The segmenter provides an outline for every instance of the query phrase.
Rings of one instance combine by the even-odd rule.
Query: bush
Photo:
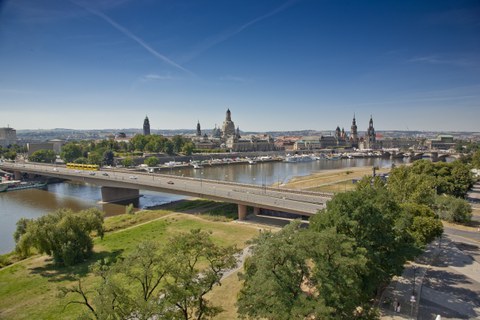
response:
[[[466,200],[458,198],[451,196],[436,196],[435,206],[436,212],[440,218],[449,222],[459,223],[463,223],[470,222],[472,217],[472,209],[470,205]]]
[[[125,214],[127,214],[131,215],[135,214],[134,207],[132,203],[131,203],[125,207]]]

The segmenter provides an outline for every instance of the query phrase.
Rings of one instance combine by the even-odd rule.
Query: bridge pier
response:
[[[101,187],[102,202],[117,202],[127,200],[136,199],[140,197],[139,190],[137,189],[120,188],[114,187],[103,187],[105,186]]]
[[[14,179],[17,180],[21,180],[22,176],[22,173],[19,171],[14,171]]]
[[[245,220],[247,215],[247,206],[242,204],[238,204],[238,220]]]
[[[260,213],[260,208],[258,207],[254,207],[253,210],[254,215],[259,215]]]

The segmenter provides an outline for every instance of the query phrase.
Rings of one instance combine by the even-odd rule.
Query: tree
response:
[[[109,150],[108,150],[103,153],[103,161],[102,161],[104,165],[109,166],[113,166],[114,164],[114,155],[113,151]]]
[[[149,241],[140,243],[129,255],[115,263],[101,262],[96,264],[92,270],[102,278],[101,283],[93,289],[85,290],[80,280],[77,286],[60,289],[63,295],[73,294],[81,299],[68,302],[81,304],[86,307],[89,313],[97,319],[195,319],[199,320],[209,319],[220,312],[221,308],[211,305],[204,297],[214,286],[219,284],[224,271],[234,266],[236,262],[234,255],[237,251],[234,247],[220,247],[214,244],[208,232],[193,230],[189,233],[180,233],[168,240],[169,247],[162,247],[157,243]]]
[[[130,141],[130,144],[133,146],[134,150],[143,151],[144,151],[145,146],[148,142],[148,138],[144,135],[140,134],[136,134]]]
[[[90,152],[88,155],[87,162],[88,160],[88,164],[92,164],[101,165],[103,159],[101,155],[99,153],[95,152]]]
[[[62,148],[61,154],[60,155],[63,160],[68,163],[69,162],[73,162],[78,158],[79,158],[83,156],[83,151],[79,144],[72,142],[65,144]]]
[[[173,151],[176,153],[178,153],[182,151],[182,148],[186,141],[185,140],[181,135],[174,135],[172,139],[173,147]]]
[[[183,146],[181,151],[186,155],[188,156],[192,154],[195,147],[194,143],[190,141],[187,141]]]
[[[400,166],[392,169],[388,179],[388,188],[396,201],[400,203],[411,202],[432,206],[433,205],[436,192],[435,188],[436,184],[435,178],[427,173],[412,170],[412,169],[405,166]]]
[[[442,235],[443,231],[443,226],[437,215],[435,215],[434,211],[427,206],[413,203],[405,203],[401,205],[403,210],[402,217],[404,218],[398,220],[407,223],[405,228],[408,232],[415,240],[416,244],[421,248],[425,247],[425,246],[436,238]]]
[[[472,209],[470,205],[466,200],[457,198],[450,196],[445,195],[436,197],[435,208],[437,213],[441,218],[450,222],[460,223],[469,222],[472,216]]]
[[[29,161],[34,162],[48,163],[52,163],[56,160],[56,156],[54,151],[52,150],[40,150],[33,152],[29,157]]]
[[[159,159],[156,157],[149,157],[144,160],[144,164],[145,164],[150,167],[154,167],[158,165],[159,163]]]
[[[354,239],[357,246],[366,250],[367,266],[367,272],[362,277],[362,291],[364,297],[369,297],[375,294],[382,285],[390,280],[393,275],[400,273],[406,260],[414,257],[418,252],[413,239],[407,232],[407,225],[395,223],[401,216],[402,210],[388,189],[379,183],[373,185],[367,184],[362,184],[359,190],[338,194],[329,202],[324,210],[310,218],[310,228],[317,232],[334,227],[340,233]]]
[[[182,319],[186,320],[193,319],[209,319],[221,312],[221,308],[213,305],[205,299],[205,295],[212,290],[214,286],[219,285],[223,274],[225,270],[233,268],[236,264],[236,260],[234,256],[238,251],[235,247],[220,247],[213,243],[208,232],[202,231],[198,229],[194,229],[188,233],[175,237],[169,241],[170,245],[166,249],[164,254],[170,261],[168,265],[169,273],[166,283],[162,291],[164,299],[164,303],[169,307],[166,308],[165,319]],[[206,262],[206,267],[202,267],[202,261]]]
[[[123,166],[128,167],[130,167],[134,165],[134,162],[132,158],[130,157],[125,157],[122,162]]]
[[[365,250],[356,248],[354,240],[336,232],[334,228],[326,229],[319,232],[300,228],[299,221],[290,224],[277,233],[265,232],[253,241],[253,255],[244,263],[245,273],[241,277],[244,281],[244,285],[240,292],[237,304],[239,313],[243,317],[258,319],[356,319],[355,310],[364,303],[364,299],[361,295],[361,276],[365,271],[366,259],[363,254]]]
[[[480,150],[478,150],[473,154],[472,159],[472,164],[475,168],[480,169]]]
[[[167,153],[169,155],[173,155],[175,153],[174,150],[174,143],[173,145],[172,141],[168,140],[169,141],[166,141],[164,145],[163,152]]]
[[[39,218],[28,221],[23,221],[17,225],[17,230],[15,235],[19,235],[16,245],[16,250],[23,255],[27,255],[32,247],[37,249],[39,252],[47,254],[53,257],[56,264],[69,266],[82,261],[91,255],[93,246],[93,242],[90,233],[94,231],[99,235],[103,237],[103,214],[99,209],[92,208],[75,213],[69,209],[60,209]]]

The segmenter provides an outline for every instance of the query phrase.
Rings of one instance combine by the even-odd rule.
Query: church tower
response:
[[[352,144],[353,147],[357,147],[358,145],[358,134],[356,122],[355,113],[352,122],[350,134],[350,137]]]
[[[373,124],[373,120],[372,115],[369,122],[369,126],[367,130],[367,145],[369,149],[373,149],[375,148],[376,140],[376,135],[375,130]]]
[[[196,131],[196,135],[197,137],[201,137],[202,136],[201,131],[201,127],[199,121],[197,123]]]
[[[150,135],[150,125],[149,121],[148,116],[146,116],[143,124],[143,134],[146,135]]]
[[[222,130],[223,134],[223,138],[227,138],[233,136],[235,136],[236,132],[234,123],[231,119],[231,113],[229,109],[227,109],[226,116],[226,118],[223,124]]]

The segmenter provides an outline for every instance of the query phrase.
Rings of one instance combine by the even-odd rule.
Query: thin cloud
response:
[[[478,61],[473,60],[465,58],[446,58],[436,55],[429,55],[431,56],[426,56],[416,57],[408,60],[408,62],[419,63],[423,63],[439,65],[447,65],[463,67],[473,67],[478,66]]]
[[[242,82],[242,83],[247,81],[248,80],[242,77],[235,76],[229,75],[218,78],[222,81],[227,81],[238,82]]]
[[[155,57],[164,62],[186,73],[193,75],[193,73],[154,49],[143,40],[124,27],[119,24],[106,15],[101,12],[79,4],[73,1],[70,1],[74,4],[84,9],[94,15],[102,19],[129,38],[137,43]]]
[[[141,80],[146,82],[147,81],[152,81],[167,80],[171,80],[175,78],[168,74],[167,75],[149,74],[148,74],[141,77]]]
[[[252,20],[233,30],[227,31],[221,34],[208,39],[188,56],[186,57],[185,62],[189,61],[193,59],[205,51],[231,38],[257,23],[273,16],[283,11],[300,0],[289,0],[280,6],[271,11]]]

